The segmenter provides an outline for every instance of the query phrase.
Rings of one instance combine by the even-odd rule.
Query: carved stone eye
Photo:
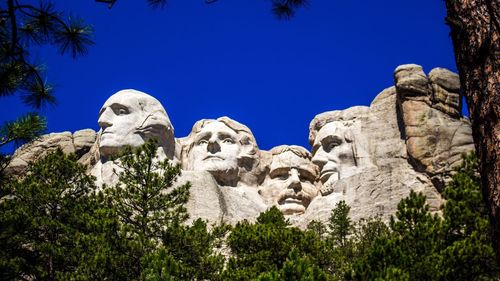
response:
[[[204,145],[208,144],[208,141],[203,139],[203,140],[198,141],[198,143],[196,144],[200,145]]]
[[[289,173],[287,172],[281,172],[272,176],[273,179],[286,180],[289,178]]]
[[[233,144],[236,142],[234,140],[230,138],[227,138],[223,140],[223,143],[228,144]]]
[[[327,144],[326,151],[330,151],[339,145],[339,143],[337,142],[329,142],[331,143]]]
[[[279,178],[279,179],[283,180],[287,180],[289,177],[289,175],[287,174],[282,174],[284,175],[280,175]]]
[[[121,108],[119,109],[118,110],[118,115],[123,115],[128,114],[128,112],[125,108]]]

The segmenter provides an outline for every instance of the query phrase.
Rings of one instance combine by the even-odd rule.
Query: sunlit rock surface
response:
[[[309,137],[311,149],[290,145],[278,146],[267,152],[259,148],[250,128],[228,117],[197,121],[188,137],[174,138],[173,126],[163,105],[153,97],[135,90],[123,90],[111,96],[104,104],[99,113],[99,132],[88,129],[75,132],[51,133],[18,149],[8,169],[9,173],[22,177],[28,163],[59,147],[66,153],[75,153],[80,162],[88,166],[88,172],[96,177],[98,185],[117,183],[117,160],[109,160],[126,145],[139,146],[151,137],[159,140],[158,159],[168,159],[184,170],[175,185],[191,182],[191,196],[187,206],[191,222],[199,217],[212,223],[224,221],[233,224],[244,219],[252,221],[263,211],[275,204],[296,226],[305,227],[313,220],[326,221],[338,201],[345,200],[351,207],[351,217],[356,220],[379,215],[386,219],[395,212],[398,202],[413,190],[425,194],[431,211],[438,212],[443,200],[440,193],[452,175],[454,167],[460,164],[462,154],[473,150],[470,122],[461,115],[461,100],[458,75],[442,68],[435,68],[427,76],[419,65],[410,64],[397,67],[394,73],[395,85],[384,90],[376,96],[370,105],[320,113],[311,121]]]

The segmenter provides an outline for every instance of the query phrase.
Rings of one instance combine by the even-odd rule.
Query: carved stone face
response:
[[[223,123],[218,121],[214,121],[205,125],[194,137],[193,147],[191,149],[188,156],[188,170],[202,170],[214,173],[233,173],[238,171],[238,156],[240,152],[240,145],[237,133]]]
[[[320,167],[320,179],[322,183],[326,183],[328,181],[335,181],[352,175],[356,167],[356,162],[353,149],[352,141],[348,135],[348,129],[340,122],[335,121],[326,124],[319,130],[313,144],[313,155],[312,162]]]
[[[156,137],[160,145],[173,146],[173,128],[163,107],[158,100],[144,93],[133,90],[123,90],[111,96],[100,109],[98,123],[101,129],[101,133],[99,143],[99,149],[101,156],[106,157],[113,155],[119,152],[123,147],[128,146],[136,147],[142,145],[149,138]]]
[[[311,163],[310,159],[305,158],[298,155],[292,151],[288,150],[273,156],[272,162],[270,166],[269,174],[266,178],[259,192],[263,198],[268,204],[277,206],[283,213],[287,215],[299,213],[303,213],[306,209],[314,197],[319,193],[315,182],[317,174],[317,168]]]

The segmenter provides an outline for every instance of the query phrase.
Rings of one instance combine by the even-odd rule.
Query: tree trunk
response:
[[[472,128],[476,151],[480,161],[480,168],[482,189],[494,230],[494,246],[497,254],[497,258],[500,262],[500,126],[499,122],[500,110],[500,10],[500,2],[496,0],[446,0],[447,14],[446,20],[451,29],[451,37],[453,42],[456,61],[461,82],[461,87],[466,99],[472,123]]]

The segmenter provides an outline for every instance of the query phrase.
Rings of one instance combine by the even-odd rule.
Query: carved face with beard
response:
[[[306,209],[314,197],[318,195],[318,189],[316,185],[316,180],[318,173],[318,168],[311,163],[311,155],[305,148],[297,146],[279,146],[271,150],[272,155],[272,161],[269,167],[269,172],[259,192],[265,201],[270,205],[276,205],[283,213],[287,215],[303,213]]]

